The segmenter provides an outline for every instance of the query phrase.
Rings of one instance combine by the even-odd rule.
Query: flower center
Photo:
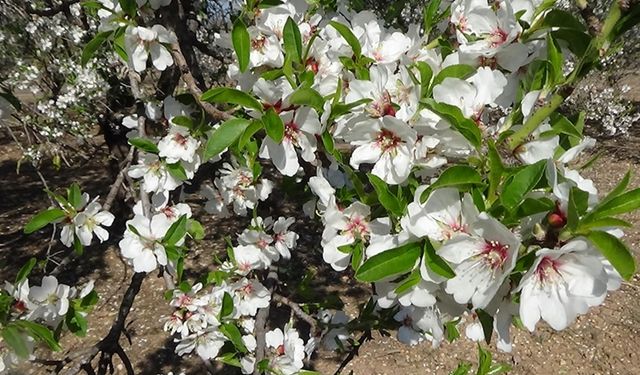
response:
[[[284,138],[288,140],[294,144],[297,144],[298,140],[298,136],[299,130],[299,126],[292,121],[290,122],[285,124],[284,134]]]
[[[372,102],[367,106],[366,110],[372,117],[376,117],[391,116],[395,117],[396,112],[391,102],[391,97],[388,91],[385,90],[380,98]]]
[[[383,152],[390,151],[394,149],[402,142],[400,138],[394,133],[386,129],[381,129],[376,138],[376,142]]]
[[[173,135],[173,141],[179,145],[183,147],[186,147],[187,142],[187,138],[182,135],[183,134],[177,133]]]
[[[509,245],[502,244],[497,241],[485,241],[485,244],[482,253],[481,253],[484,258],[485,262],[494,270],[498,268],[502,267],[508,256]]]
[[[537,278],[539,283],[543,284],[555,278],[559,273],[558,269],[561,263],[557,259],[553,259],[548,256],[544,256],[541,260],[535,270],[535,274]]]
[[[502,29],[500,28],[496,28],[498,29],[493,30],[490,35],[491,47],[494,48],[500,46],[506,42],[508,37],[508,34]]]
[[[344,232],[350,234],[353,238],[358,239],[362,239],[367,236],[368,236],[369,232],[368,223],[361,217],[357,216],[350,219]]]

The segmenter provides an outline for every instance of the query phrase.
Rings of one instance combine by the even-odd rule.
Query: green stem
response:
[[[511,151],[513,151],[524,142],[524,141],[531,133],[537,129],[539,125],[557,109],[565,100],[565,96],[556,92],[548,103],[540,108],[525,122],[523,126],[514,133],[508,140],[508,146]]]
[[[605,20],[601,32],[591,42],[587,51],[574,70],[566,79],[563,86],[556,89],[556,92],[548,103],[536,111],[525,123],[525,124],[508,139],[508,148],[513,151],[522,144],[527,137],[548,117],[561,105],[571,92],[570,87],[577,78],[585,75],[589,69],[583,69],[588,59],[594,60],[599,58],[601,49],[609,47],[606,45],[615,26],[622,16],[622,11],[617,0],[614,1]],[[594,54],[588,52],[595,50]],[[563,87],[569,90],[562,90]]]

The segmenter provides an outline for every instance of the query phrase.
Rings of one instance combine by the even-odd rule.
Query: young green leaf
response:
[[[476,72],[476,68],[468,65],[463,64],[451,65],[446,67],[439,72],[435,77],[433,81],[433,87],[443,82],[445,78],[449,77],[454,78],[465,79],[470,76]]]
[[[233,299],[229,293],[225,292],[224,292],[221,310],[220,311],[220,319],[224,319],[225,318],[233,313],[234,307]]]
[[[208,90],[204,93],[201,98],[203,101],[215,103],[221,103],[238,105],[260,111],[264,110],[263,109],[262,105],[252,96],[246,92],[231,88],[225,87],[217,87]]]
[[[81,59],[81,65],[84,67],[93,56],[96,52],[99,47],[110,37],[113,31],[104,31],[106,32],[101,32],[95,35],[93,39],[86,44],[82,52]]]
[[[204,154],[204,160],[207,161],[223,152],[228,147],[232,145],[245,131],[250,124],[250,121],[242,118],[232,118],[223,123],[208,136]]]
[[[44,343],[53,351],[57,351],[61,350],[61,348],[56,339],[55,339],[51,330],[45,326],[31,321],[25,320],[20,320],[15,322],[14,325],[23,329],[31,336]]]
[[[167,245],[172,246],[176,245],[187,233],[187,215],[182,215],[179,219],[170,226],[165,235],[162,242]]]
[[[374,188],[376,192],[379,201],[382,206],[390,212],[397,216],[401,216],[403,212],[403,208],[401,203],[398,198],[389,191],[389,186],[382,179],[370,173],[367,176],[371,184]]]
[[[522,201],[525,195],[531,191],[538,183],[542,177],[544,173],[546,165],[546,160],[542,160],[534,164],[526,166],[520,170],[507,181],[500,198],[502,203],[507,209],[512,210],[516,208]]]
[[[1,335],[3,340],[15,353],[19,358],[26,359],[29,355],[29,350],[27,346],[26,340],[18,328],[14,325],[8,325],[2,328]]]
[[[250,36],[246,26],[242,20],[239,17],[234,23],[232,31],[232,44],[238,60],[239,70],[244,73],[248,68],[250,55],[251,44]]]
[[[358,58],[361,56],[361,45],[359,41],[350,29],[349,27],[343,24],[336,21],[331,21],[329,24],[336,29],[345,40],[351,47],[353,51],[355,57]]]
[[[34,232],[53,222],[57,222],[61,219],[65,217],[65,211],[55,208],[53,208],[39,213],[35,216],[25,225],[24,232],[25,234],[29,234]]]
[[[625,280],[629,280],[635,272],[636,267],[634,258],[625,244],[615,236],[603,231],[593,231],[588,234],[587,237],[599,250]]]
[[[301,60],[303,51],[301,34],[297,24],[291,17],[288,17],[283,29],[283,33],[284,47],[285,53],[291,58],[293,62],[299,63]]]
[[[267,135],[276,143],[281,143],[284,137],[284,124],[282,118],[277,114],[275,110],[271,107],[265,113],[262,118]]]
[[[438,255],[435,250],[430,241],[426,240],[424,247],[424,260],[426,265],[433,271],[437,274],[446,278],[450,279],[456,276],[455,272],[451,268],[447,262]]]
[[[446,120],[472,144],[476,148],[480,147],[482,140],[481,133],[476,123],[472,120],[464,116],[459,108],[445,103],[439,103],[432,99],[426,99],[420,102],[425,104],[427,108]]]
[[[159,150],[157,146],[154,142],[147,138],[144,138],[138,137],[136,138],[132,138],[128,140],[128,143],[133,146],[143,151],[155,154],[159,154]]]
[[[229,323],[225,323],[227,324],[222,324],[219,328],[222,333],[229,339],[237,350],[242,353],[247,353],[247,349],[243,342],[241,333],[236,325]]]
[[[356,274],[357,279],[364,282],[373,282],[381,280],[391,276],[407,272],[413,269],[422,252],[422,248],[420,242],[416,242],[404,245],[397,248],[385,251],[370,258],[359,268]]]
[[[590,219],[594,219],[618,215],[633,211],[640,208],[640,188],[626,192],[599,205],[589,214]]]
[[[32,257],[21,268],[18,273],[15,280],[15,284],[16,286],[26,279],[31,272],[37,261],[36,257]]]
[[[170,164],[166,164],[166,168],[169,173],[175,178],[181,181],[185,181],[189,179],[184,168],[180,162]]]
[[[324,105],[325,101],[323,97],[315,90],[311,88],[300,88],[291,94],[289,98],[289,103],[296,105],[306,105],[311,107],[315,109],[318,113],[322,112]]]

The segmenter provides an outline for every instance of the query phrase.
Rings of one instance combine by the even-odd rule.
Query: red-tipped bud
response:
[[[549,214],[547,218],[549,223],[551,227],[557,228],[561,228],[565,226],[567,222],[567,219],[562,214],[555,212]]]

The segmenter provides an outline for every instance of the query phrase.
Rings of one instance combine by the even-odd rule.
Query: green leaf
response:
[[[407,244],[397,248],[385,251],[370,258],[359,268],[356,274],[357,279],[364,282],[375,282],[391,276],[407,272],[412,270],[422,251],[421,244],[418,242]]]
[[[187,215],[182,215],[179,219],[170,226],[162,240],[163,244],[167,245],[172,246],[176,245],[187,233]]]
[[[171,119],[172,123],[176,125],[184,127],[189,129],[193,129],[194,125],[193,121],[190,117],[184,116],[176,116]]]
[[[443,82],[445,78],[452,78],[465,79],[467,78],[476,72],[476,68],[468,65],[462,64],[448,66],[441,70],[435,77],[433,81],[433,87]]]
[[[608,193],[607,196],[599,203],[602,204],[607,203],[621,194],[625,191],[630,181],[631,177],[631,169],[629,169],[621,181],[617,184],[615,188]]]
[[[201,240],[204,238],[205,234],[204,228],[200,222],[194,219],[188,219],[188,225],[187,223],[188,231],[189,235],[195,240]]]
[[[553,9],[546,13],[542,23],[542,27],[552,27],[572,29],[580,31],[586,31],[585,26],[571,13],[567,11],[559,9]]]
[[[555,114],[557,115],[552,115],[551,125],[553,130],[561,134],[564,134],[579,138],[582,138],[582,134],[566,117],[559,114]]]
[[[238,140],[238,149],[243,150],[247,144],[251,141],[251,137],[254,135],[264,127],[264,124],[260,121],[252,121],[249,126],[245,129],[241,135]]]
[[[247,70],[249,63],[251,44],[250,36],[246,26],[239,17],[234,23],[232,31],[232,44],[238,60],[239,70],[244,73]]]
[[[452,320],[445,323],[445,331],[447,341],[451,343],[452,342],[459,338],[460,336],[459,330],[457,329],[457,325],[459,321],[459,319],[454,319],[456,320]]]
[[[589,215],[589,220],[611,216],[614,216],[630,212],[640,208],[640,188],[638,188],[619,195],[616,197],[599,204]]]
[[[224,292],[221,310],[220,311],[220,319],[223,319],[232,314],[234,310],[234,306],[233,299],[229,293],[225,292]]]
[[[471,369],[472,367],[471,363],[465,362],[461,362],[458,366],[454,371],[449,374],[452,375],[467,375]]]
[[[448,104],[435,102],[433,99],[426,99],[421,102],[426,105],[426,107],[447,121],[471,143],[476,148],[480,147],[482,140],[481,132],[476,123],[472,120],[464,116],[459,108]]]
[[[245,131],[250,126],[250,121],[242,118],[232,118],[223,123],[208,136],[204,154],[204,160],[207,161],[218,155],[235,142]]]
[[[34,232],[53,222],[57,222],[61,219],[65,217],[65,211],[55,208],[53,208],[39,213],[35,216],[25,225],[24,232],[25,234],[29,234]]]
[[[166,168],[169,173],[175,178],[181,181],[185,181],[189,179],[184,168],[180,162],[170,164],[166,164]]]
[[[136,0],[119,0],[119,3],[122,9],[125,13],[131,17],[135,17],[138,8]]]
[[[159,150],[156,144],[151,140],[147,138],[144,138],[138,137],[136,138],[132,138],[128,140],[128,143],[133,146],[143,151],[155,154],[159,154]]]
[[[481,309],[476,309],[475,311],[481,324],[486,344],[490,344],[494,328],[494,321],[493,317],[483,310]]]
[[[625,280],[629,280],[635,272],[636,267],[634,258],[624,243],[616,237],[606,232],[600,231],[593,231],[588,234],[587,237],[599,250]]]
[[[589,229],[608,227],[627,227],[629,228],[633,226],[632,224],[624,220],[612,217],[604,217],[606,218],[594,219],[586,223],[581,223],[577,231],[581,231]]]
[[[428,97],[429,89],[431,85],[431,81],[433,77],[433,72],[431,68],[427,63],[422,61],[417,61],[416,66],[420,74],[421,91],[420,98],[424,98]],[[437,1],[432,1],[433,4]]]
[[[561,49],[557,43],[557,42],[550,32],[547,36],[547,60],[551,66],[551,77],[550,87],[557,84],[562,82],[564,78],[563,69],[563,64],[564,60]]]
[[[293,92],[289,98],[289,103],[296,105],[304,105],[309,106],[315,109],[319,113],[323,111],[325,101],[323,97],[315,90],[311,88],[305,88],[303,87]]]
[[[401,295],[421,282],[422,278],[419,270],[414,270],[408,277],[398,283],[398,285],[394,291],[397,295]]]
[[[72,308],[70,308],[67,313],[65,317],[65,323],[70,331],[76,335],[80,337],[86,336],[88,326],[86,318]]]
[[[303,53],[302,40],[299,28],[295,21],[289,16],[283,28],[283,33],[284,47],[285,53],[291,58],[293,62],[300,63]]]
[[[439,9],[441,2],[440,0],[430,0],[425,4],[423,11],[423,29],[426,36],[429,35],[433,27],[437,22]]]
[[[110,37],[113,31],[104,31],[106,32],[101,32],[95,35],[93,39],[86,44],[82,52],[81,59],[81,65],[84,67],[93,56],[96,52],[99,47]]]
[[[99,297],[96,291],[94,289],[90,292],[81,299],[80,303],[80,307],[86,310],[97,303],[99,299]]]
[[[74,250],[77,255],[82,255],[84,252],[84,247],[79,238],[77,235],[74,235],[73,246]]]
[[[259,101],[246,92],[235,89],[226,87],[218,87],[207,90],[201,97],[203,101],[215,103],[222,103],[238,105],[260,111],[264,110]]]
[[[247,353],[248,351],[244,344],[242,340],[242,336],[237,326],[230,323],[225,323],[227,324],[222,324],[219,328],[222,333],[232,342],[236,349],[242,353]]]
[[[54,336],[51,330],[45,326],[31,321],[25,320],[20,320],[13,323],[17,326],[23,329],[31,336],[39,341],[44,343],[53,351],[57,351],[61,350],[61,348]]]
[[[350,29],[349,27],[343,24],[336,21],[331,21],[329,24],[336,29],[345,40],[351,47],[353,51],[355,57],[358,58],[361,56],[361,46],[359,41]]]
[[[435,182],[430,185],[429,192],[435,189],[440,188],[456,186],[475,185],[483,184],[482,178],[476,170],[475,168],[465,165],[455,165],[450,167],[443,172],[441,174]],[[421,198],[426,199],[425,194]]]
[[[367,174],[369,180],[371,184],[374,188],[376,192],[379,201],[384,208],[393,214],[397,216],[401,216],[403,212],[404,208],[398,198],[389,191],[389,185],[377,176],[370,173]]]
[[[589,47],[591,40],[591,36],[584,32],[573,29],[565,29],[561,28],[550,32],[550,33],[554,39],[559,40],[565,41],[568,49],[579,58],[583,57]]]
[[[267,134],[273,141],[277,143],[281,143],[284,137],[284,133],[285,127],[282,119],[271,106],[263,116],[262,119]]]
[[[546,160],[542,160],[536,163],[525,167],[520,170],[507,181],[500,198],[502,203],[507,209],[512,210],[516,208],[522,201],[525,195],[531,191],[538,183],[543,176],[546,164]]]
[[[1,334],[4,341],[15,353],[19,358],[26,359],[29,355],[29,350],[25,338],[20,331],[15,325],[8,325],[3,328]]]
[[[433,271],[437,274],[446,278],[450,279],[456,276],[455,272],[451,268],[447,262],[438,255],[429,240],[426,240],[424,247],[424,256],[425,264]]]
[[[70,204],[76,209],[80,209],[82,204],[82,194],[79,186],[77,183],[73,183],[70,188],[67,189],[67,199]]]
[[[364,250],[363,245],[361,241],[357,241],[352,247],[351,256],[351,266],[353,270],[357,272],[362,263],[362,261],[364,254]]]
[[[482,347],[479,343],[478,345],[479,357],[478,371],[477,369],[476,375],[487,375],[491,367],[492,360],[492,356],[491,353],[484,349]]]
[[[15,284],[16,286],[26,279],[31,272],[37,261],[36,257],[32,257],[21,268],[18,273],[15,280]]]

